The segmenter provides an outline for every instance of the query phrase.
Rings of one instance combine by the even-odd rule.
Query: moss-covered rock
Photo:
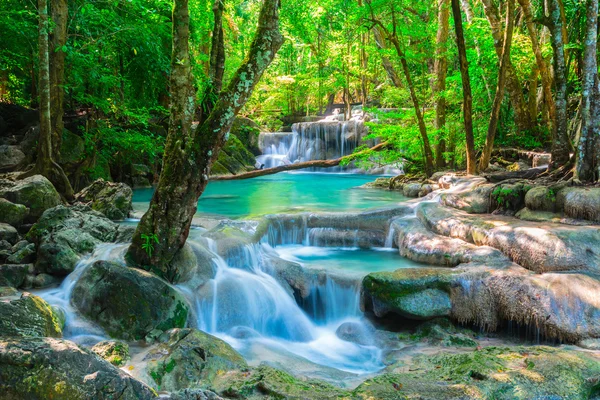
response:
[[[34,220],[38,218],[48,209],[56,206],[62,203],[61,197],[50,181],[41,175],[35,175],[15,182],[11,185],[0,189],[0,197],[4,198],[13,203],[23,205],[30,209],[28,219]]]
[[[0,198],[0,223],[4,223],[9,224],[16,227],[22,224],[29,213],[29,209],[25,206],[21,204],[16,204],[9,201],[3,198]]]
[[[492,205],[491,209],[508,211],[511,212],[516,212],[525,206],[525,196],[530,187],[530,186],[520,182],[518,183],[512,183],[498,184],[493,190],[491,194]]]
[[[0,336],[5,337],[26,337],[30,336],[41,337],[62,337],[61,323],[48,303],[39,297],[29,293],[20,293],[16,292],[0,298]]]
[[[255,157],[244,145],[235,134],[230,133],[229,137],[219,154],[218,159],[220,166],[226,170],[228,174],[236,174],[249,171],[254,169]],[[220,168],[214,169],[210,171],[214,175],[218,175],[219,169]]]
[[[8,224],[4,223],[0,223],[0,240],[6,241],[12,244],[14,244],[18,241],[19,237],[19,235],[16,229],[12,226]]]
[[[106,181],[102,179],[98,179],[90,185],[79,192],[76,196],[77,201],[88,205],[94,210],[100,212],[112,220],[122,220],[128,217],[129,213],[132,209],[132,199],[133,193],[130,187],[123,183],[115,183]]]
[[[22,286],[25,281],[27,274],[33,272],[33,264],[2,264],[0,267],[0,286],[9,286],[17,288]]]
[[[248,372],[232,371],[219,375],[213,383],[213,390],[225,397],[251,399],[302,399],[319,400],[349,398],[350,392],[318,380],[297,378],[286,372],[264,365]]]
[[[123,235],[128,229],[111,221],[101,213],[92,210],[86,206],[58,206],[45,212],[44,214],[28,233],[27,238],[36,244],[38,249],[36,265],[38,272],[46,272],[53,275],[63,276],[71,273],[82,255],[92,252],[97,245],[107,242],[121,241]]]
[[[106,400],[146,400],[158,398],[154,391],[88,350],[81,348],[69,341],[49,338],[28,338],[24,339],[10,338],[0,342],[0,400],[29,399],[35,400],[40,399],[83,400],[91,399]]]
[[[83,272],[73,289],[72,303],[82,314],[98,323],[111,337],[128,340],[139,340],[145,338],[148,333],[156,329],[164,331],[173,328],[180,328],[185,326],[188,317],[189,307],[183,297],[165,281],[146,271],[126,267],[116,263],[102,261],[98,261]]]
[[[440,203],[466,212],[475,214],[488,213],[490,209],[491,194],[494,189],[494,185],[490,184],[478,184],[477,181],[473,183],[474,187],[470,187],[465,191],[445,193],[441,194],[440,199]]]
[[[531,189],[526,193],[525,198],[525,206],[529,209],[535,211],[539,211],[554,212],[556,209],[556,192],[552,189],[548,187],[544,186],[536,186]]]
[[[129,352],[129,346],[126,342],[111,340],[106,340],[98,343],[92,347],[92,351],[97,354],[105,360],[118,367],[123,365],[130,359]]]
[[[244,359],[227,343],[213,336],[195,329],[175,329],[168,332],[168,338],[148,355],[151,359],[147,366],[147,372],[160,390],[175,391],[187,388],[208,388],[217,376],[233,370],[244,370],[248,368]]]
[[[540,346],[532,347],[489,347],[459,354],[442,353],[417,357],[409,368],[409,372],[389,373],[368,380],[357,388],[353,393],[357,398],[398,399],[408,398],[433,399],[588,399],[594,391],[600,369],[600,364],[594,356],[583,352]]]

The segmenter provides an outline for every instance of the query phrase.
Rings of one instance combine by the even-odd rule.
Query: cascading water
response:
[[[267,168],[307,161],[333,159],[351,154],[358,145],[363,144],[362,138],[366,135],[367,130],[360,114],[347,121],[341,121],[335,117],[315,122],[306,122],[293,124],[291,133],[278,132],[274,133],[261,133],[259,139],[259,146],[262,152],[261,156],[257,157],[257,162]],[[341,172],[344,167],[333,167],[326,170],[330,172]],[[363,143],[368,145],[373,143]]]

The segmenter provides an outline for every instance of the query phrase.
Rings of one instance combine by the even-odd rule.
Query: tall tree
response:
[[[171,281],[177,281],[177,272],[171,263],[176,254],[185,244],[193,217],[196,212],[198,199],[206,187],[211,168],[216,159],[237,114],[247,101],[255,86],[283,43],[283,38],[279,30],[279,0],[264,0],[260,11],[257,31],[245,60],[235,73],[225,90],[220,93],[209,115],[194,131],[191,126],[194,104],[189,55],[189,13],[187,0],[175,0],[173,11],[173,50],[172,55],[170,124],[160,178],[148,210],[141,219],[127,253],[128,260],[136,265],[152,270]],[[145,244],[148,237],[158,241],[151,252]]]
[[[506,25],[503,43],[502,57],[500,61],[497,84],[496,90],[492,106],[486,139],[482,154],[480,161],[479,169],[483,171],[488,168],[490,160],[497,128],[502,100],[504,96],[504,92],[506,77],[506,73],[509,61],[512,42],[514,19],[514,0],[508,0],[507,4]]]
[[[68,6],[66,0],[51,0],[51,14],[53,25],[49,38],[50,42],[49,53],[50,51],[50,95],[52,142],[53,157],[56,162],[60,162],[60,152],[62,141],[62,134],[64,127],[63,119],[64,111],[64,90],[65,48],[67,41],[67,28]]]
[[[463,89],[463,112],[466,142],[467,170],[467,174],[475,174],[477,169],[472,117],[472,96],[466,51],[459,0],[451,0],[456,38],[457,45],[458,49],[461,77]]]
[[[446,79],[448,66],[447,55],[447,43],[449,32],[449,5],[448,0],[438,0],[438,28],[436,36],[436,46],[434,66],[435,80],[433,87],[435,114],[434,126],[436,130],[436,138],[435,163],[437,168],[442,168],[445,166],[444,153],[446,150],[445,127],[446,123],[446,98],[445,94],[446,86]]]
[[[565,30],[561,13],[562,6],[559,4],[560,0],[549,0],[549,5],[550,17],[548,23],[551,34],[551,40],[553,51],[555,96],[556,134],[553,141],[552,150],[552,163],[551,167],[564,165],[569,161],[572,148],[568,135],[567,96],[567,79],[566,58],[564,45],[565,43]]]
[[[400,61],[402,69],[409,91],[411,100],[413,104],[422,141],[424,158],[425,158],[425,172],[428,177],[433,173],[433,164],[434,158],[430,143],[424,118],[416,92],[407,60],[397,35],[397,29],[395,28],[391,31],[386,28],[381,21],[375,18],[372,8],[371,13],[372,22],[376,24],[375,31],[375,37],[377,45],[381,49],[385,49],[387,45],[382,41],[377,39],[377,37],[385,37],[393,46]],[[396,74],[392,74],[389,78],[393,81]],[[386,68],[387,73],[394,68]],[[395,17],[393,23],[396,24]],[[368,3],[370,7],[370,0]]]
[[[50,56],[49,55],[49,32],[48,9],[47,0],[38,0],[38,12],[39,16],[38,37],[39,79],[39,91],[40,97],[39,108],[40,122],[37,157],[35,166],[31,169],[23,173],[20,177],[22,178],[36,174],[42,174],[52,182],[57,189],[65,198],[70,199],[73,197],[73,191],[69,181],[61,167],[55,161],[53,157],[53,146],[51,110]]]
[[[510,58],[507,65],[506,78],[506,89],[515,113],[515,123],[519,131],[530,131],[534,130],[536,121],[529,112],[523,93],[521,83]],[[481,0],[485,14],[491,29],[495,49],[499,63],[502,57],[503,41],[503,32],[498,8],[492,0]]]
[[[592,181],[599,179],[598,163],[600,141],[598,137],[600,130],[600,107],[599,100],[600,92],[597,59],[598,2],[599,0],[588,0],[587,5],[584,55],[583,66],[582,98],[581,107],[582,124],[580,138],[577,148],[577,159],[574,179],[582,181]]]

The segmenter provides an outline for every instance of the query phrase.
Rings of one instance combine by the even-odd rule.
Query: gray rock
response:
[[[418,197],[420,192],[421,192],[422,184],[420,183],[408,183],[403,186],[403,192],[404,196],[414,198]]]
[[[120,366],[125,364],[130,358],[129,353],[129,345],[125,342],[113,340],[106,340],[100,342],[93,346],[91,350],[107,361],[116,366]]]
[[[17,230],[12,226],[4,223],[0,223],[0,240],[4,240],[12,244],[14,244],[18,241],[19,237]]]
[[[12,264],[2,264],[0,267],[0,285],[4,286],[8,285],[16,288],[20,287],[24,284],[26,277],[28,273],[32,272],[33,268],[33,264],[20,264],[16,265]]]
[[[551,189],[545,186],[537,186],[532,188],[526,193],[525,198],[525,206],[529,209],[533,211],[541,211],[552,212],[556,211],[556,193]]]
[[[0,189],[0,197],[4,198],[15,204],[21,204],[29,208],[30,212],[28,218],[35,220],[41,216],[43,212],[62,203],[61,197],[49,180],[39,174],[25,179],[14,182],[11,186]]]
[[[25,399],[53,399],[76,400],[82,399],[115,400],[143,400],[156,399],[157,395],[147,386],[88,350],[79,347],[70,341],[48,338],[30,338],[24,339],[10,338],[0,342],[0,364],[4,367],[0,368],[0,400]]]
[[[25,264],[33,262],[35,259],[36,252],[36,248],[34,243],[30,243],[22,247],[15,252],[10,256],[8,257],[7,262],[11,264]]]
[[[46,272],[53,275],[64,276],[72,272],[82,255],[92,252],[97,245],[101,243],[117,241],[120,237],[120,231],[127,229],[111,221],[102,214],[92,210],[86,206],[59,206],[47,211],[31,229],[27,236],[29,240],[37,244],[38,249],[36,267],[39,272]]]
[[[149,272],[127,267],[114,263],[102,261],[97,261],[82,273],[73,290],[72,303],[82,314],[98,323],[111,337],[128,340],[137,340],[145,338],[148,333],[155,329],[166,330],[172,328],[185,326],[188,317],[189,307],[183,297],[167,283]]]
[[[16,169],[24,163],[26,157],[24,153],[20,150],[18,146],[0,145],[0,171],[12,171]]]

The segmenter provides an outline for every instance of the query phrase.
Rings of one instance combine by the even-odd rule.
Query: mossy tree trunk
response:
[[[490,117],[486,139],[481,158],[479,168],[481,172],[488,168],[493,148],[500,113],[500,109],[504,96],[504,92],[506,77],[506,72],[510,57],[510,53],[512,41],[514,22],[514,0],[508,0],[507,5],[506,25],[504,35],[502,55],[500,61],[497,84]]]
[[[279,0],[265,0],[260,11],[257,31],[246,58],[224,91],[219,94],[210,113],[194,131],[190,126],[194,107],[193,81],[191,75],[188,43],[189,35],[189,16],[187,0],[175,0],[173,15],[173,44],[171,90],[171,116],[161,176],[148,210],[144,215],[137,228],[127,254],[128,261],[145,269],[150,270],[171,281],[177,281],[176,272],[171,263],[175,255],[185,244],[193,217],[197,208],[197,202],[208,182],[210,170],[217,157],[237,114],[249,98],[255,86],[283,43],[283,38],[279,31]],[[158,243],[153,243],[153,251],[148,251],[144,244],[151,235],[156,235]]]
[[[467,174],[475,174],[477,169],[475,148],[473,131],[472,114],[472,96],[468,66],[468,61],[466,55],[466,50],[462,22],[461,9],[458,0],[452,0],[452,7],[458,53],[463,91],[463,111],[465,132],[467,160]]]
[[[51,14],[53,26],[50,36],[50,45],[49,49],[50,57],[50,105],[51,109],[52,141],[53,157],[55,161],[60,162],[60,152],[62,141],[62,134],[64,127],[63,119],[64,111],[64,89],[65,47],[67,40],[67,26],[68,8],[66,0],[51,0]]]
[[[61,167],[55,161],[53,155],[53,142],[51,110],[51,87],[50,70],[49,37],[48,5],[47,0],[38,0],[39,27],[38,25],[39,89],[40,100],[39,105],[40,125],[38,141],[37,157],[35,166],[29,170],[20,175],[20,179],[37,174],[41,174],[51,181],[59,192],[67,199],[73,198],[73,190],[69,181]]]
[[[577,147],[577,159],[575,171],[575,179],[589,182],[598,180],[600,175],[598,162],[600,143],[598,136],[600,132],[600,106],[599,101],[600,93],[597,58],[598,0],[588,0],[587,7],[585,45],[584,49],[581,110],[582,122],[580,138]]]

